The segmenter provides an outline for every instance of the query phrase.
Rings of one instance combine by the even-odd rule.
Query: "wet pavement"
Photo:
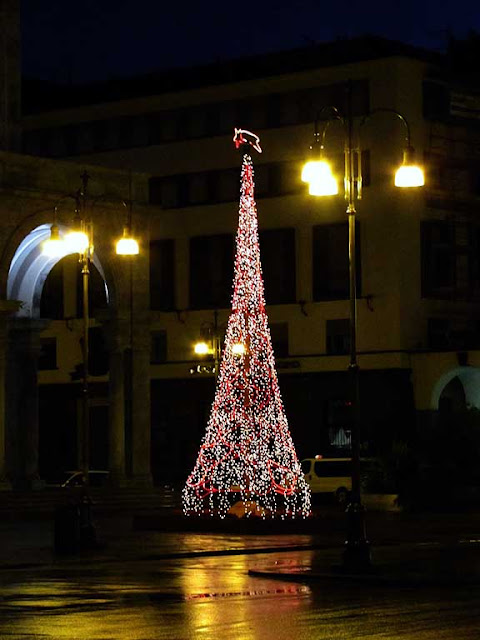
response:
[[[478,591],[480,572],[480,530],[478,514],[452,514],[412,516],[371,514],[368,522],[373,544],[374,576],[339,576],[338,568],[343,538],[343,515],[334,511],[323,514],[316,534],[248,534],[207,530],[181,531],[170,515],[170,531],[134,529],[131,516],[97,518],[97,532],[104,545],[96,550],[69,556],[56,556],[53,551],[53,526],[49,519],[0,523],[0,639],[55,640],[66,638],[70,640],[215,640],[352,639],[425,640],[478,640],[480,633],[480,599]]]

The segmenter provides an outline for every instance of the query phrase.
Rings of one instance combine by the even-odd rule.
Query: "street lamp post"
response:
[[[81,176],[81,186],[75,194],[68,194],[59,201],[72,197],[75,202],[74,228],[63,239],[60,235],[57,220],[58,202],[54,210],[54,221],[52,225],[50,238],[44,243],[43,251],[51,256],[61,257],[73,253],[78,253],[81,267],[82,283],[82,338],[81,342],[82,350],[82,415],[80,437],[80,466],[86,487],[89,483],[89,458],[90,436],[89,395],[89,332],[90,324],[89,307],[90,297],[89,293],[91,266],[94,253],[92,210],[98,200],[107,198],[103,196],[97,196],[89,203],[87,190],[90,177],[85,170]],[[138,243],[132,236],[132,203],[130,194],[130,199],[128,203],[121,201],[127,212],[122,237],[117,241],[115,251],[117,255],[126,256],[133,256],[139,253]]]
[[[204,340],[197,342],[194,346],[194,350],[197,355],[205,355],[209,354],[213,356],[213,369],[199,365],[199,367],[191,369],[191,373],[200,372],[214,373],[215,381],[218,378],[221,352],[221,337],[219,332],[218,319],[218,310],[214,310],[214,319],[213,323],[207,325],[208,336],[211,340],[211,346]],[[203,339],[206,336],[202,336]]]
[[[365,510],[361,500],[360,445],[360,406],[359,369],[357,359],[357,284],[356,261],[356,215],[355,200],[361,199],[362,182],[361,169],[361,150],[358,145],[354,147],[354,121],[352,110],[351,82],[347,88],[347,111],[344,117],[336,106],[327,106],[321,112],[330,111],[330,117],[326,120],[321,136],[318,129],[318,117],[315,123],[314,142],[311,148],[315,155],[314,159],[305,165],[302,174],[302,180],[309,183],[309,194],[315,196],[336,195],[338,191],[337,183],[328,164],[323,158],[326,130],[331,120],[338,120],[342,123],[345,133],[345,146],[344,195],[347,202],[348,230],[349,298],[349,350],[350,354],[349,367],[353,416],[351,435],[351,477],[352,487],[349,504],[347,508],[347,532],[343,557],[344,567],[351,569],[360,569],[368,567],[371,561],[370,546],[366,533],[365,518]],[[401,114],[391,109],[377,109],[370,113],[385,112],[392,113],[402,121],[406,128],[406,146],[401,167],[397,171],[395,178],[395,187],[418,187],[424,184],[423,173],[420,167],[413,164],[414,152],[410,139],[410,129],[407,121]],[[360,125],[364,124],[367,118],[363,118]]]

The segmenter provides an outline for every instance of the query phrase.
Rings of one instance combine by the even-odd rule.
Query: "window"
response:
[[[350,323],[349,319],[335,319],[326,321],[326,352],[330,355],[341,355],[348,354],[350,349]]]
[[[104,121],[95,121],[91,123],[92,129],[92,137],[93,151],[101,151],[109,148],[109,142],[108,121],[102,120]]]
[[[175,308],[175,269],[174,265],[175,247],[175,241],[172,239],[151,240],[150,247],[150,308],[153,310],[167,311]]]
[[[337,223],[328,225],[321,225],[313,227],[313,295],[315,300],[349,299],[349,268],[348,245],[348,223]],[[361,274],[360,225],[356,222],[356,258],[357,296],[361,296]]]
[[[88,360],[88,372],[93,376],[102,376],[109,372],[109,356],[105,338],[103,331],[101,327],[91,327],[88,332],[89,347]]]
[[[265,290],[265,296],[267,304],[283,304],[296,302],[296,293],[295,244],[295,229],[288,228],[284,229],[264,230],[259,233],[260,241],[261,260]]]
[[[329,444],[332,451],[347,450],[351,448],[351,434],[354,416],[353,413],[353,404],[349,399],[343,398],[334,398],[327,401],[327,417]]]
[[[289,353],[288,336],[288,323],[274,323],[270,325],[270,330],[273,350],[276,358],[284,358],[288,357]]]
[[[57,342],[55,337],[51,337],[47,338],[40,338],[40,353],[38,363],[38,370],[52,370],[57,368]]]
[[[350,461],[327,461],[319,460],[314,462],[314,472],[319,477],[351,477],[351,465]]]
[[[480,237],[480,227],[474,224],[453,220],[430,220],[421,222],[422,263],[422,296],[427,298],[450,299],[464,299],[478,298],[480,294],[480,263],[479,259]]]
[[[239,199],[240,187],[240,170],[237,168],[215,172],[215,199],[220,202],[236,200]]]
[[[153,364],[162,364],[167,362],[167,332],[164,330],[160,330],[151,332],[151,341],[150,362]]]
[[[478,349],[480,342],[479,324],[476,318],[468,315],[464,317],[448,318],[428,318],[428,347],[433,350],[458,350]]]
[[[190,239],[190,306],[196,309],[227,308],[230,304],[232,289],[234,249],[234,237],[230,233],[220,235],[196,237]]]

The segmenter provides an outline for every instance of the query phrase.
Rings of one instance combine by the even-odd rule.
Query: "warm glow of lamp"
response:
[[[58,225],[54,223],[51,225],[50,236],[47,240],[43,242],[42,247],[42,253],[50,257],[63,257],[66,253],[67,249],[66,249],[64,240],[60,237]]]
[[[116,255],[139,255],[139,246],[137,240],[132,237],[129,227],[125,226],[124,229],[122,238],[119,239],[116,244]]]
[[[338,185],[331,171],[330,165],[325,161],[320,160],[316,161],[310,161],[305,164],[302,173],[302,181],[309,183],[309,194],[316,196],[325,196],[338,194]]]
[[[244,344],[242,343],[234,343],[231,348],[232,354],[236,356],[242,356],[246,353],[246,348]]]
[[[415,153],[413,147],[409,146],[404,151],[403,163],[396,172],[395,177],[395,186],[406,188],[423,186],[425,182],[423,169],[419,166],[415,164]]]
[[[86,252],[89,247],[89,240],[88,236],[85,232],[81,231],[70,231],[65,237],[65,241],[66,253],[70,254],[73,253],[78,253],[82,254]]]
[[[210,353],[210,351],[209,347],[206,342],[199,342],[194,345],[194,350],[196,354],[201,355],[206,355],[206,354]]]

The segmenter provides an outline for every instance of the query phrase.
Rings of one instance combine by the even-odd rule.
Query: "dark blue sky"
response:
[[[194,2],[186,0],[169,5],[161,0],[84,0],[75,3],[70,0],[22,0],[23,70],[28,74],[63,82],[71,79],[75,82],[103,80],[112,76],[133,75],[158,69],[212,62],[252,54],[298,47],[313,42],[329,41],[338,37],[374,34],[438,50],[445,49],[448,31],[458,38],[467,35],[469,29],[480,31],[480,3],[476,0],[416,0],[339,2],[312,0],[233,2]]]

